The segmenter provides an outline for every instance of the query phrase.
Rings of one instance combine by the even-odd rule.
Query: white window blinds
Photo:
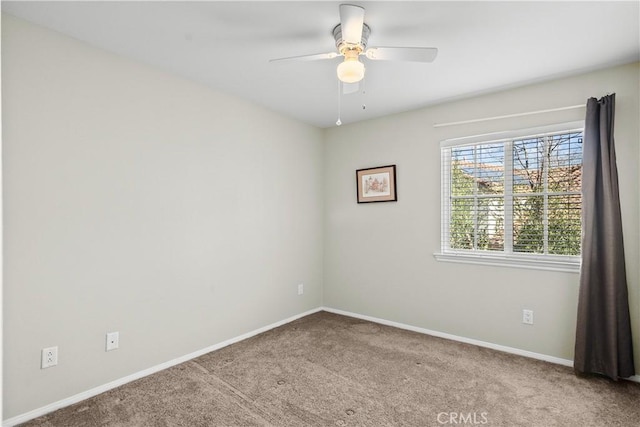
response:
[[[582,128],[567,128],[562,130],[537,134],[522,132],[526,136],[505,138],[499,140],[461,144],[447,143],[442,149],[442,253],[490,256],[516,256],[522,258],[557,258],[579,263],[581,226]]]

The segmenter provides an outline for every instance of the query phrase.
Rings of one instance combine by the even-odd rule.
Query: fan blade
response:
[[[297,61],[310,61],[319,60],[332,59],[337,57],[340,55],[336,52],[329,52],[331,53],[326,53],[305,55],[288,57],[273,59],[269,60],[270,64],[272,62]]]
[[[356,83],[342,83],[342,89],[343,89],[342,93],[345,95],[358,92],[360,87],[359,82],[354,82]]]
[[[356,44],[361,43],[364,20],[364,8],[358,6],[346,4],[342,4],[339,8],[340,12],[340,17],[342,37],[343,41],[350,44]]]
[[[436,57],[438,52],[438,48],[418,47],[374,47],[366,50],[365,54],[368,59],[375,60],[409,61],[420,62],[432,62]]]

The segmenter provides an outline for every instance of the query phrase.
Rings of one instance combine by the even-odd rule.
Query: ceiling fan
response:
[[[365,71],[364,64],[359,60],[359,56],[363,55],[370,60],[408,61],[419,62],[431,62],[437,57],[438,49],[431,47],[372,47],[367,49],[367,44],[371,31],[370,27],[364,22],[365,9],[357,5],[343,4],[339,6],[340,23],[334,27],[332,32],[336,42],[337,52],[333,52],[272,59],[270,62],[292,61],[309,61],[331,59],[341,56],[345,58],[337,67],[337,77],[344,83],[356,83],[363,79]]]

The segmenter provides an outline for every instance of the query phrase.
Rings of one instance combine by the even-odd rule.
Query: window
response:
[[[442,148],[443,189],[442,194],[442,252],[435,255],[439,260],[484,263],[568,271],[578,271],[580,262],[581,220],[582,128],[565,126],[558,130],[533,133],[524,131],[512,133],[506,138],[483,141],[481,137],[473,137],[473,142],[447,141]]]

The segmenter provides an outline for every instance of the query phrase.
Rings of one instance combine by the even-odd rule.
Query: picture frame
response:
[[[397,201],[396,174],[396,165],[388,165],[376,167],[356,170],[357,196],[357,203],[365,203],[386,202]]]

